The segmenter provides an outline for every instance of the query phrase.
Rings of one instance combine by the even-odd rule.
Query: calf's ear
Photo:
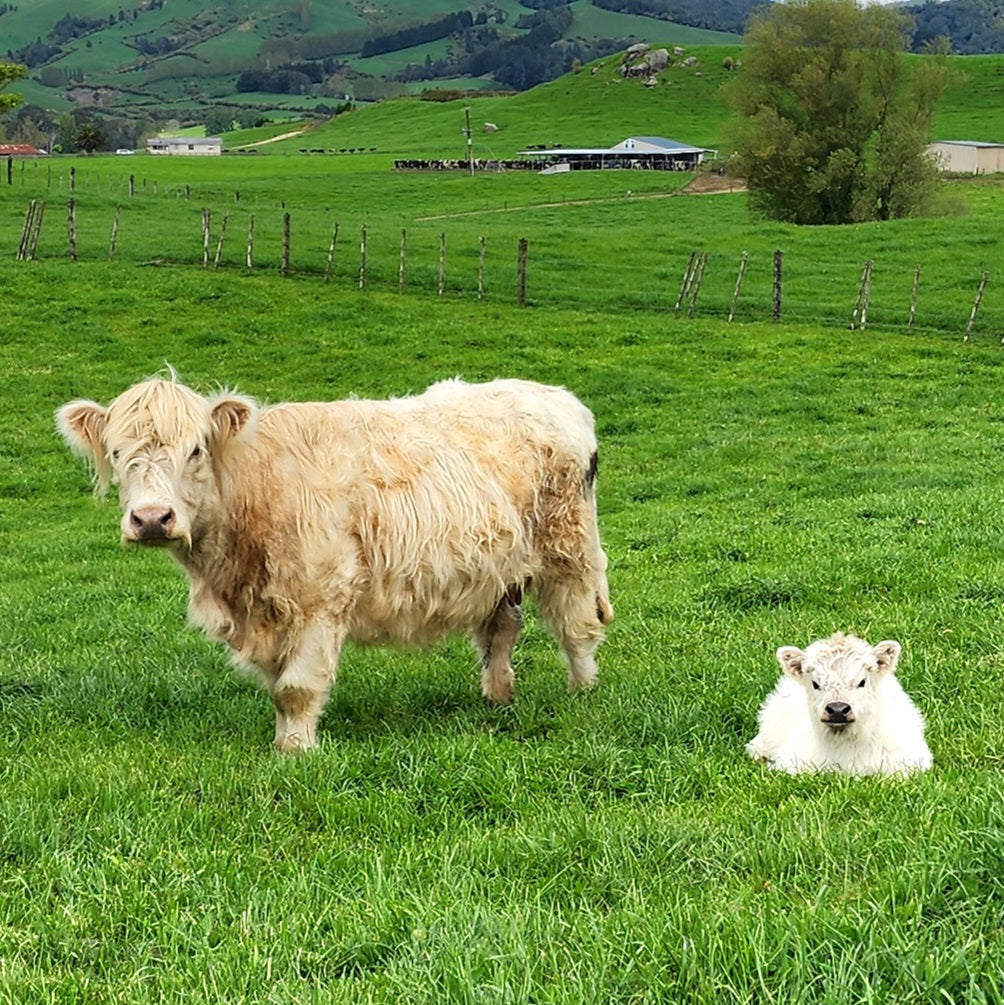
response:
[[[873,652],[877,665],[876,676],[880,676],[894,671],[901,653],[901,645],[895,640],[885,640],[874,647]]]
[[[215,439],[223,447],[231,440],[252,427],[257,418],[258,410],[257,403],[252,399],[241,396],[223,395],[211,401],[211,417]]]
[[[111,468],[104,442],[107,411],[103,406],[88,400],[75,400],[61,407],[56,413],[57,428],[65,441],[74,452],[88,459],[93,464],[95,476],[95,491],[101,495],[107,487],[111,476]]]
[[[790,676],[796,679],[801,678],[804,655],[803,651],[795,647],[789,646],[778,648],[776,655],[778,661],[783,671]]]

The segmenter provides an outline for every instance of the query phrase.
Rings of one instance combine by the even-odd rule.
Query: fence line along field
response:
[[[536,306],[675,312],[685,286],[688,312],[746,322],[774,318],[779,310],[775,252],[785,255],[780,313],[783,320],[859,327],[861,272],[870,260],[866,327],[982,335],[1004,331],[1004,297],[993,276],[1004,250],[996,221],[1004,192],[994,181],[948,183],[940,216],[837,228],[799,228],[750,220],[742,192],[705,196],[684,195],[689,176],[670,172],[573,172],[563,176],[401,174],[357,159],[355,174],[332,173],[323,158],[274,158],[276,172],[249,172],[247,161],[224,159],[208,165],[172,160],[142,160],[144,178],[112,158],[52,163],[27,162],[0,191],[0,245],[16,255],[29,237],[33,259],[73,258],[167,265],[200,264],[219,269],[266,272],[321,279],[332,285],[513,304],[524,287],[526,302]],[[705,256],[700,284],[687,284],[688,263],[695,250]],[[527,241],[525,284],[518,277],[520,240]],[[736,296],[737,274],[746,254],[740,296]],[[967,326],[982,283],[978,312]]]

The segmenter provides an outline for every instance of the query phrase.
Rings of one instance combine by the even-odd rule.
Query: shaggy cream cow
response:
[[[766,699],[759,713],[759,733],[745,748],[753,758],[790,773],[831,770],[857,775],[904,774],[929,768],[933,760],[924,738],[924,720],[894,675],[901,648],[897,641],[883,641],[873,648],[859,638],[838,633],[827,639],[814,642],[804,651],[790,646],[779,648],[776,656],[784,672],[774,691]]]
[[[468,631],[482,659],[482,693],[496,703],[512,700],[511,653],[520,629],[522,591],[529,589],[567,656],[569,690],[594,683],[594,652],[613,617],[597,524],[595,490],[597,450],[591,413],[565,389],[512,380],[473,385],[455,379],[437,384],[418,396],[385,401],[352,400],[259,407],[253,399],[228,393],[206,398],[173,379],[153,379],[128,389],[108,406],[77,400],[60,408],[56,421],[69,446],[93,462],[97,494],[118,485],[123,542],[166,548],[190,576],[190,621],[230,647],[237,662],[256,671],[276,708],[275,746],[284,751],[310,749],[345,640],[425,645],[457,631]]]

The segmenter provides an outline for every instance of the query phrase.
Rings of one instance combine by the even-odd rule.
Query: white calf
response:
[[[924,720],[897,680],[894,672],[902,648],[897,641],[883,641],[873,648],[859,638],[838,633],[827,639],[814,642],[804,651],[789,646],[778,649],[777,658],[784,673],[759,712],[759,734],[745,747],[750,757],[791,774],[818,771],[839,771],[854,775],[905,774],[930,768],[933,759],[924,738]]]

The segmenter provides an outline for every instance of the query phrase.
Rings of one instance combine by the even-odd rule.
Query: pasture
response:
[[[80,258],[66,260],[65,191],[39,173],[0,189],[0,278],[6,291],[0,374],[5,406],[0,438],[0,708],[0,1003],[288,1003],[999,1002],[1004,998],[1002,713],[1001,404],[1003,301],[998,288],[1000,187],[959,184],[947,194],[966,211],[932,220],[806,231],[750,223],[740,194],[695,198],[671,195],[672,177],[468,178],[393,175],[379,153],[371,159],[279,157],[202,164],[103,158],[76,162]],[[518,376],[568,385],[595,411],[600,441],[599,511],[617,619],[600,651],[597,689],[569,698],[555,646],[531,615],[516,654],[517,701],[504,710],[481,703],[475,657],[463,639],[426,652],[354,648],[347,651],[314,755],[284,759],[269,751],[273,714],[267,698],[229,668],[224,652],[184,625],[185,579],[164,555],[121,550],[114,499],[95,506],[85,472],[54,435],[52,411],[73,396],[107,399],[168,363],[202,391],[226,384],[268,400],[409,394],[444,376]],[[907,782],[776,776],[743,755],[783,643],[802,646],[837,629],[904,644],[898,677],[927,718],[934,770]],[[768,321],[769,281],[757,279],[733,324],[724,319],[740,248],[765,257],[780,245],[792,270],[781,324]],[[691,320],[671,311],[687,253],[700,245],[721,258]],[[240,238],[218,268],[202,268],[201,207],[232,211]],[[13,261],[26,200],[51,192],[37,261]],[[864,333],[846,328],[864,258],[876,258],[873,322]],[[436,239],[443,228],[470,257],[441,297],[434,290]],[[355,242],[363,223],[387,245],[371,286],[358,290]],[[531,241],[530,307],[518,310],[511,294],[517,237]],[[321,277],[332,224],[339,217],[354,246],[327,284]],[[480,234],[499,255],[480,303],[469,284]],[[292,213],[295,268],[278,278],[277,218]],[[972,340],[960,338],[981,271],[994,270]],[[396,293],[398,233],[414,241],[414,283]],[[917,329],[902,330],[915,261],[925,261]],[[241,242],[251,208],[262,240],[260,263],[247,275]],[[124,214],[115,260],[107,262],[108,229],[117,204]],[[131,202],[122,191],[129,170],[148,178]]]

